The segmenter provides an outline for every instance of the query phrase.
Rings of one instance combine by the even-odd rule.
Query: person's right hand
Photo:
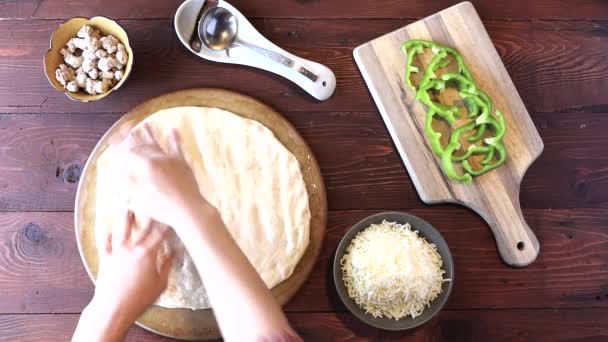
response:
[[[182,214],[183,208],[190,208],[194,205],[201,205],[210,206],[199,192],[199,187],[191,169],[183,158],[179,134],[174,130],[169,134],[167,144],[167,152],[163,150],[155,139],[151,127],[145,124],[132,130],[124,141],[116,146],[118,158],[116,165],[118,166],[118,177],[126,177],[133,189],[135,207],[131,208],[137,215],[144,216],[174,227]]]

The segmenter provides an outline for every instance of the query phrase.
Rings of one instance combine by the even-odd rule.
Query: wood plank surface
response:
[[[77,183],[84,163],[99,138],[118,118],[120,114],[102,115],[74,114],[15,114],[0,116],[0,211],[73,211]],[[397,154],[379,114],[372,112],[284,112],[287,119],[293,123],[311,147],[321,166],[331,209],[394,209],[420,207],[421,203],[408,175]],[[608,207],[608,193],[604,190],[608,185],[608,156],[605,151],[608,141],[605,129],[608,125],[608,116],[603,113],[545,113],[533,115],[533,118],[545,143],[545,152],[531,167],[522,183],[521,202],[524,208],[543,208]]]
[[[228,1],[250,18],[421,18],[460,2],[460,0],[440,0],[436,1],[414,0],[389,0],[376,5],[364,0],[346,0],[316,1],[310,0],[282,1],[280,6],[276,6],[276,1],[270,0],[247,1],[241,0]],[[0,0],[0,18],[38,18],[43,19],[68,18],[76,16],[88,16],[103,15],[116,19],[133,18],[131,19],[168,18],[173,17],[177,8],[183,0],[146,1],[142,0],[121,1],[117,0],[96,1],[44,0]],[[503,19],[605,19],[608,15],[608,11],[601,0],[538,0],[534,1],[518,0],[497,3],[491,0],[473,0],[474,4],[483,18]]]
[[[19,207],[42,208],[48,206],[52,210],[73,210],[74,199],[81,172],[90,153],[99,139],[119,116],[115,115],[82,116],[76,115],[65,115],[45,119],[43,115],[0,115],[0,138],[5,144],[0,150],[0,189],[0,210],[11,210]]]
[[[40,213],[10,214],[0,214],[0,307],[7,308],[2,312],[20,313],[41,312],[48,313],[63,312],[67,310],[74,312],[80,312],[92,296],[92,284],[87,275],[80,259],[75,239],[72,213]]]
[[[307,341],[393,341],[397,340],[428,341],[521,341],[555,342],[560,341],[601,341],[608,338],[608,309],[556,310],[443,310],[436,319],[416,330],[405,332],[389,332],[369,328],[349,314],[337,313],[293,313],[286,315],[296,331]],[[35,342],[43,340],[66,341],[70,339],[79,317],[77,314],[63,314],[59,315],[38,314],[34,315],[0,315],[0,336],[4,336],[8,341]],[[158,336],[134,326],[130,330],[126,342],[135,342],[176,341],[171,339]]]
[[[174,33],[172,18],[181,0],[146,1],[0,0],[0,114],[0,162],[0,341],[69,341],[81,310],[91,297],[93,289],[78,254],[73,229],[74,194],[85,160],[104,131],[124,113],[148,98],[178,89],[210,86],[235,90],[257,98],[287,116],[310,145],[320,163],[327,188],[330,208],[328,230],[321,256],[309,280],[286,307],[290,321],[306,340],[524,341],[608,341],[608,155],[605,150],[608,143],[608,2],[601,0],[472,0],[545,144],[545,152],[523,179],[521,201],[526,219],[541,241],[541,256],[526,270],[509,269],[500,261],[489,227],[471,211],[453,206],[426,206],[420,202],[352,57],[352,48],[459,2],[457,0],[391,0],[379,2],[360,0],[257,0],[228,0],[250,18],[261,33],[289,51],[327,65],[337,74],[337,91],[329,101],[317,102],[290,82],[260,70],[204,62],[186,51]],[[387,333],[365,326],[345,311],[334,289],[329,266],[338,242],[351,225],[368,215],[387,209],[401,209],[428,220],[442,232],[454,254],[457,280],[447,308],[436,319],[411,333]],[[135,51],[135,69],[124,88],[101,102],[86,104],[71,101],[49,86],[42,69],[42,59],[52,32],[69,17],[103,15],[116,19],[127,30]],[[126,341],[173,341],[134,327]]]
[[[455,262],[456,283],[447,307],[453,309],[476,308],[547,308],[608,307],[608,235],[604,229],[608,224],[608,213],[602,209],[525,210],[524,214],[541,241],[541,255],[535,263],[526,269],[515,269],[505,266],[498,257],[494,241],[486,224],[473,213],[467,210],[444,206],[406,210],[428,221],[440,231],[450,246]],[[69,212],[55,213],[0,213],[0,314],[31,313],[79,313],[92,297],[93,286],[85,272],[77,250],[73,227],[73,214]],[[288,312],[346,311],[335,291],[330,265],[339,240],[354,223],[378,211],[330,211],[326,236],[321,253],[310,277],[286,308]]]
[[[71,101],[49,85],[43,73],[42,56],[48,48],[49,37],[62,21],[50,20],[0,21],[0,56],[0,113],[92,113],[125,112],[148,98],[179,89],[210,86],[231,89],[256,97],[281,112],[292,111],[377,111],[352,57],[352,49],[364,42],[403,26],[410,22],[402,20],[334,20],[318,21],[312,26],[309,20],[292,20],[270,19],[253,21],[254,25],[270,39],[291,52],[327,65],[335,72],[338,82],[335,95],[328,101],[318,102],[290,82],[269,73],[249,68],[207,62],[189,53],[178,40],[170,20],[126,20],[120,22],[129,34],[135,56],[134,71],[121,90],[100,102],[82,103]],[[608,85],[608,45],[604,43],[608,37],[608,26],[603,22],[588,21],[568,22],[558,21],[520,22],[485,21],[485,25],[507,68],[529,112],[608,112],[608,92],[603,91]]]

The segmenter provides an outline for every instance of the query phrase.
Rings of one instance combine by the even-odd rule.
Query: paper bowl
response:
[[[454,266],[451,253],[446,242],[438,231],[427,222],[415,216],[399,212],[385,212],[370,216],[355,224],[342,239],[336,251],[333,266],[333,275],[337,293],[344,304],[352,314],[365,323],[379,329],[397,331],[413,329],[429,321],[439,313],[446,303],[452,291],[454,280]],[[343,281],[340,261],[345,253],[347,248],[356,234],[374,224],[380,224],[384,220],[401,224],[409,223],[413,230],[417,230],[420,236],[424,238],[430,243],[435,244],[443,262],[444,278],[452,281],[442,283],[442,293],[416,318],[407,317],[397,320],[386,318],[377,318],[367,313],[355,303],[348,293]]]
[[[130,45],[126,31],[118,24],[113,20],[103,17],[98,16],[90,19],[77,17],[70,20],[60,25],[56,31],[52,34],[50,42],[50,47],[44,57],[44,67],[46,76],[51,85],[56,89],[64,93],[71,99],[84,102],[89,102],[99,100],[106,97],[121,87],[131,73],[133,62],[133,52]],[[64,47],[70,39],[76,37],[77,33],[83,25],[89,25],[101,31],[102,35],[106,35],[110,34],[116,37],[125,47],[129,55],[124,70],[124,75],[120,81],[112,88],[107,92],[103,94],[91,95],[81,90],[75,93],[68,92],[55,78],[55,72],[59,65],[64,63],[60,50]]]

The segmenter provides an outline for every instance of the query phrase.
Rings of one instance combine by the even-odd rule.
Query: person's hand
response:
[[[93,303],[102,306],[104,311],[120,315],[125,319],[134,321],[138,317],[157,299],[166,287],[172,259],[171,255],[165,256],[157,263],[157,256],[162,242],[169,228],[165,226],[152,226],[152,221],[146,220],[149,225],[132,235],[132,229],[135,217],[131,211],[127,211],[122,226],[114,232],[109,232],[107,236],[105,250],[100,251],[100,263]]]
[[[183,158],[180,138],[176,131],[172,130],[168,137],[165,152],[154,138],[151,127],[145,124],[131,131],[125,140],[116,146],[119,166],[117,177],[126,177],[134,189],[133,194],[137,196],[132,202],[136,204],[132,209],[139,215],[145,216],[174,227],[178,226],[178,221],[183,214],[183,209],[201,205],[210,207],[199,191],[199,187],[191,169]]]
[[[165,256],[158,262],[158,254],[162,241],[170,228],[164,226],[160,227],[152,226],[151,220],[146,220],[150,224],[136,233],[131,231],[134,223],[134,214],[130,211],[126,211],[123,224],[116,230],[107,234],[105,248],[100,251],[100,261],[96,284],[95,293],[91,302],[84,311],[79,327],[74,337],[74,341],[107,341],[122,340],[128,329],[143,312],[157,299],[167,286],[168,276],[172,262],[172,255]]]

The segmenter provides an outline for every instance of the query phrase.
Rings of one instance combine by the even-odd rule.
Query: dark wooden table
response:
[[[445,340],[462,341],[608,339],[608,116],[608,3],[600,0],[473,1],[544,141],[546,151],[530,168],[520,190],[525,217],[541,242],[541,255],[535,263],[524,269],[510,269],[499,260],[489,228],[475,213],[457,206],[428,206],[421,203],[353,60],[353,47],[453,4],[458,1],[274,0],[232,1],[264,35],[293,53],[324,63],[334,70],[338,83],[334,97],[320,104],[288,81],[252,68],[207,63],[187,52],[176,37],[171,21],[180,0],[140,1],[0,0],[0,160],[0,341],[68,341],[80,313],[94,292],[78,254],[73,229],[74,196],[82,167],[99,137],[125,112],[146,99],[174,90],[195,87],[222,87],[253,96],[282,112],[309,142],[321,165],[328,192],[330,211],[326,238],[321,256],[309,280],[285,309],[293,325],[306,340]],[[439,318],[411,333],[386,333],[363,325],[347,312],[338,299],[331,279],[330,264],[336,244],[351,224],[372,213],[389,209],[402,210],[422,217],[438,227],[450,245],[456,264],[456,282],[452,297]],[[84,104],[71,101],[50,86],[43,73],[42,58],[53,30],[68,17],[104,15],[119,20],[129,34],[135,54],[135,65],[132,76],[119,92],[98,103]],[[128,341],[168,341],[134,326]]]

